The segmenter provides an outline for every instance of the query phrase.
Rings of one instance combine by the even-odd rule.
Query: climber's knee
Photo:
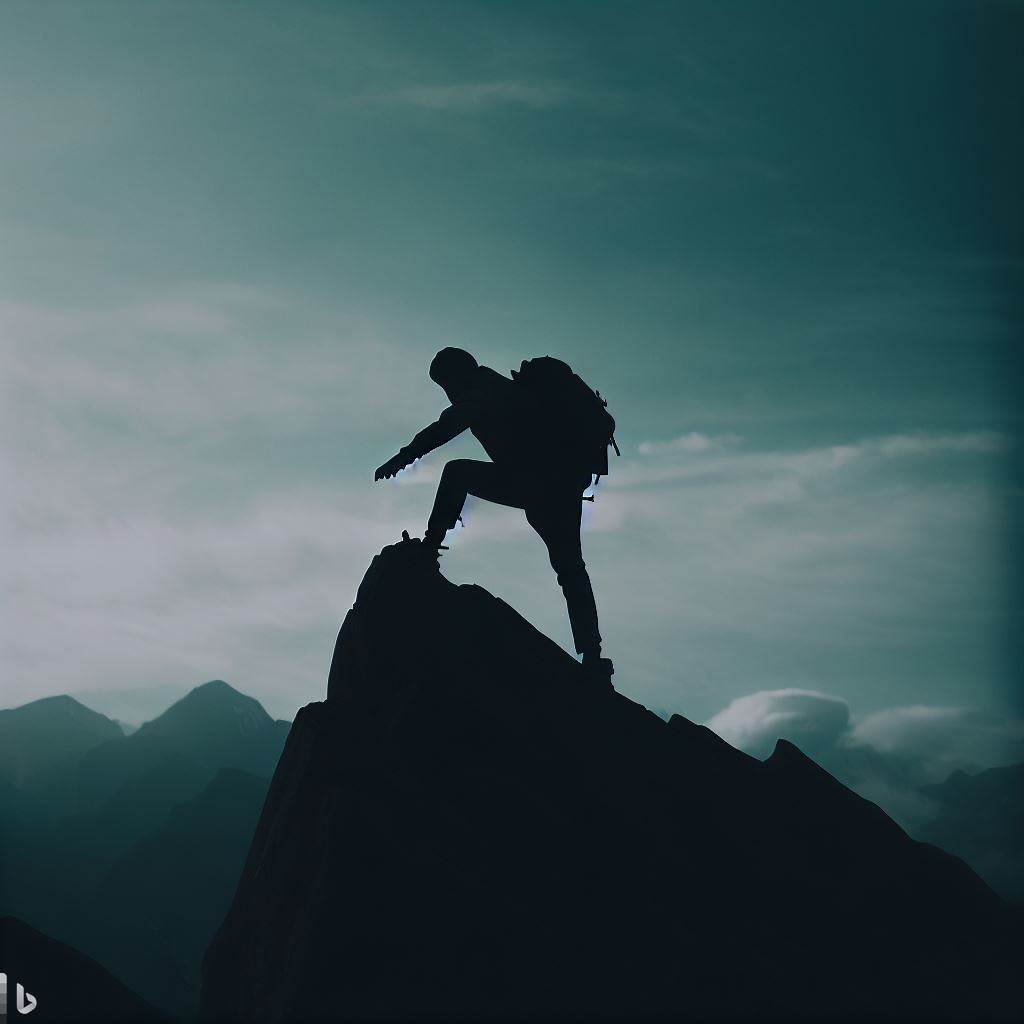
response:
[[[584,560],[580,558],[567,561],[557,561],[552,558],[552,566],[556,572],[558,584],[563,588],[588,581],[589,577]]]
[[[452,485],[465,480],[469,473],[469,469],[473,464],[473,460],[465,459],[455,459],[447,462],[442,469],[441,478],[443,482]]]
[[[467,467],[472,465],[471,460],[457,459],[445,464],[442,470],[428,522],[428,532],[434,538],[444,536],[445,532],[454,526],[461,513],[466,499],[468,487],[468,472]]]

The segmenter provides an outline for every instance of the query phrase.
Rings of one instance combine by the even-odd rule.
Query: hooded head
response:
[[[430,364],[429,375],[432,380],[444,389],[450,400],[457,398],[471,383],[476,374],[478,364],[475,358],[467,351],[453,347],[447,347],[437,353]]]

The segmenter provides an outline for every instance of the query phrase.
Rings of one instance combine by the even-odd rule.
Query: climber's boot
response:
[[[447,551],[448,547],[443,544],[444,534],[439,534],[431,530],[427,530],[424,535],[422,541],[418,541],[422,549],[424,558],[439,565],[442,550]]]
[[[434,550],[448,550],[444,543],[445,532],[427,529],[424,534],[423,541],[424,545]]]
[[[584,652],[582,662],[582,669],[588,680],[599,687],[614,690],[611,677],[614,673],[614,668],[612,660],[606,657],[602,657],[599,652]]]
[[[447,550],[446,547],[432,540],[416,538],[411,538],[407,530],[402,530],[402,545],[409,545],[414,551],[416,556],[428,562],[432,562],[439,567],[440,550]]]

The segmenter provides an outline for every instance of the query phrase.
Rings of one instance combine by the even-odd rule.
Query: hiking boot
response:
[[[425,533],[423,539],[423,544],[427,547],[434,551],[439,551],[448,550],[448,548],[443,542],[444,538],[444,534],[439,534],[428,529]]]
[[[584,654],[582,662],[582,668],[586,677],[594,683],[609,690],[615,690],[610,678],[614,673],[614,667],[611,659],[597,655]]]
[[[427,539],[411,538],[407,530],[403,530],[401,543],[415,546],[417,554],[428,561],[432,561],[439,566],[440,551],[444,550],[449,550],[445,546]]]

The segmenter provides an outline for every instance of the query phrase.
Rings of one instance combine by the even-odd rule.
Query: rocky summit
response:
[[[1021,913],[1003,902],[960,860],[910,838],[876,806],[849,791],[792,745],[781,741],[769,759],[759,762],[679,715],[666,722],[625,696],[592,686],[576,661],[503,602],[477,586],[451,584],[417,541],[388,546],[372,561],[338,637],[325,700],[300,710],[276,771],[232,907],[205,955],[201,1012],[207,1020],[442,1019],[684,1019],[689,1020],[1000,1019],[1020,1016]],[[628,665],[620,665],[616,681],[628,689]]]

